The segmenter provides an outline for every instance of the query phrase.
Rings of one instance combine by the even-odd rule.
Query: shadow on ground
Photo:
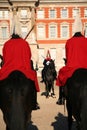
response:
[[[36,125],[34,125],[32,121],[28,124],[28,129],[26,130],[39,130]]]
[[[58,114],[55,118],[57,120],[54,122],[52,122],[51,127],[52,125],[54,129],[52,130],[68,130],[68,126],[67,117],[66,118],[63,114],[59,113]],[[73,121],[72,130],[76,130],[76,123],[77,122]]]

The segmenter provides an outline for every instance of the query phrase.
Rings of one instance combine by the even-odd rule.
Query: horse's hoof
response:
[[[51,95],[55,95],[55,93],[51,93]]]
[[[55,103],[59,105],[64,105],[64,100],[62,99],[57,99],[59,100]]]
[[[48,97],[50,96],[46,96],[46,99],[50,98]]]
[[[51,97],[56,98],[55,94],[53,93],[51,93]]]
[[[46,95],[46,98],[49,98],[49,95]]]

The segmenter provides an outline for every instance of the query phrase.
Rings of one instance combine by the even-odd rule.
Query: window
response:
[[[2,38],[5,39],[7,38],[7,27],[1,27],[2,33]]]
[[[23,10],[25,9],[21,10],[21,17],[23,18],[27,18],[27,10]]]
[[[87,7],[84,11],[84,17],[86,17],[87,19]]]
[[[79,13],[79,9],[73,9],[73,16],[75,19],[76,15],[80,14]]]
[[[62,9],[61,12],[61,18],[67,18],[68,16],[68,10],[66,9]]]
[[[8,18],[9,15],[8,10],[4,11],[3,9],[1,12],[0,10],[0,18]]]
[[[22,34],[22,38],[25,38],[27,34],[27,27],[22,27],[21,30]]]
[[[37,13],[37,18],[39,19],[43,19],[44,17],[44,10],[38,10]]]
[[[61,38],[68,38],[69,34],[69,27],[66,25],[62,25],[61,28]]]
[[[3,18],[3,11],[0,11],[0,18]]]
[[[50,25],[49,28],[49,38],[57,38],[57,26],[55,25]]]
[[[8,11],[4,11],[4,18],[8,18],[9,14]]]
[[[53,9],[52,8],[49,12],[49,17],[51,18],[55,18],[56,16],[56,11]]]
[[[38,25],[37,28],[37,37],[41,39],[44,38],[45,38],[45,26],[43,25]]]

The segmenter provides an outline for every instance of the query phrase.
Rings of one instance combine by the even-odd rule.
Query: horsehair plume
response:
[[[73,27],[74,25],[73,29],[74,33],[78,32],[82,32],[82,27],[83,29],[82,25],[83,27],[82,22],[82,21],[78,13],[77,14],[75,18],[74,24]]]
[[[13,8],[13,21],[12,19],[13,23],[12,21],[12,27],[11,34],[16,34],[20,36],[21,36],[21,31],[20,24],[17,12],[16,8]]]
[[[49,49],[47,52],[47,56],[45,56],[51,58],[51,55]]]

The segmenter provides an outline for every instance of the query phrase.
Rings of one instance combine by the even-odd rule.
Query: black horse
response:
[[[69,130],[71,130],[73,120],[72,119],[72,115],[75,119],[77,124],[77,130],[87,130],[87,69],[86,69],[80,68],[82,69],[77,69],[73,74],[71,78],[69,79],[68,80],[65,87],[66,93],[66,103],[68,114],[68,126]]]
[[[31,114],[32,110],[36,110],[37,100],[37,94],[36,90],[35,83],[34,81],[25,76],[26,75],[18,70],[13,70],[15,71],[11,71],[5,79],[1,80],[0,81],[0,108],[3,114],[3,117],[6,124],[6,130],[27,130],[28,124],[31,120]],[[14,39],[20,38],[19,35],[13,34],[12,37]],[[2,56],[1,59],[4,64]],[[2,65],[1,67],[3,67]]]
[[[44,68],[44,80],[46,93],[46,97],[49,97],[50,93],[51,93],[51,96],[55,95],[54,90],[54,83],[56,76],[56,72],[54,62],[52,59],[50,62],[49,60],[49,62]],[[51,89],[52,90],[52,94],[51,91]]]
[[[19,71],[13,71],[7,78],[1,81],[0,82],[0,109],[2,110],[5,123],[6,123],[6,130],[26,130],[31,119],[31,114],[34,104],[35,98],[34,100],[35,96],[35,85],[33,81],[29,79],[27,79],[25,75]]]

